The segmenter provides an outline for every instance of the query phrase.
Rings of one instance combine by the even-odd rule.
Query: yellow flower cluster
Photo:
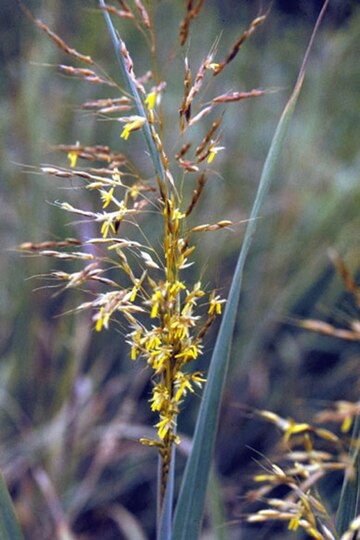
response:
[[[91,309],[95,311],[93,318],[96,331],[107,330],[120,312],[125,318],[130,329],[126,339],[131,346],[131,359],[144,358],[152,372],[151,410],[158,415],[156,422],[158,440],[142,440],[147,444],[157,446],[170,457],[172,443],[177,441],[176,424],[180,406],[185,396],[203,384],[205,380],[199,371],[192,371],[189,365],[202,354],[204,336],[215,318],[220,313],[224,301],[214,291],[204,300],[205,293],[199,281],[191,287],[182,280],[181,271],[192,264],[189,259],[195,248],[190,243],[191,233],[206,230],[214,230],[219,227],[205,226],[189,229],[185,221],[199,199],[205,183],[205,172],[198,179],[198,185],[190,202],[185,207],[183,193],[179,193],[168,166],[168,161],[156,128],[159,117],[156,110],[161,105],[161,84],[142,97],[144,107],[142,113],[118,118],[123,125],[121,136],[126,142],[132,132],[145,128],[145,134],[149,131],[164,170],[154,181],[142,180],[122,154],[114,154],[105,146],[85,147],[79,144],[64,147],[72,169],[76,167],[78,158],[105,162],[107,167],[76,169],[76,175],[85,180],[87,189],[97,192],[101,208],[98,212],[79,209],[67,203],[58,203],[61,208],[94,223],[99,236],[85,241],[83,245],[94,249],[64,254],[53,250],[53,257],[90,260],[90,264],[82,271],[69,274],[62,272],[52,273],[53,277],[67,282],[65,288],[79,286],[91,280],[107,286],[107,292],[96,292],[92,300],[79,305],[77,310]],[[121,237],[120,225],[125,222],[140,228],[137,217],[149,205],[157,210],[163,221],[162,253],[158,253],[146,239],[144,244]],[[217,119],[196,151],[198,163],[211,163],[218,152],[224,149],[211,137],[221,122]],[[115,274],[119,270],[126,275],[126,287],[104,275],[109,269]],[[45,169],[48,174],[71,177],[74,173],[54,168]],[[93,103],[103,111],[104,105],[114,111],[119,102],[105,103],[101,100]],[[216,69],[216,65],[209,61],[205,69]],[[106,256],[101,255],[100,247],[106,248]],[[198,167],[190,166],[189,170],[197,171]],[[187,99],[186,108],[191,103]]]
[[[186,365],[197,358],[202,351],[201,338],[196,330],[198,317],[193,312],[198,300],[204,296],[200,283],[196,283],[191,291],[187,290],[183,282],[176,280],[172,282],[160,282],[154,286],[153,294],[147,302],[150,310],[150,317],[158,323],[152,325],[151,330],[147,330],[143,325],[137,324],[135,329],[128,336],[131,347],[131,357],[134,361],[139,356],[144,357],[153,370],[156,376],[151,399],[151,409],[159,414],[160,420],[156,425],[158,429],[158,436],[162,440],[169,436],[176,440],[174,433],[176,424],[176,418],[179,412],[179,405],[188,392],[194,393],[194,386],[200,387],[205,380],[200,372],[189,373],[184,369]],[[221,300],[213,301],[214,306]]]
[[[88,174],[88,188],[98,192],[103,211],[98,213],[80,210],[66,203],[61,204],[61,208],[100,223],[100,237],[91,239],[88,243],[107,246],[108,255],[102,259],[102,267],[105,261],[111,268],[121,269],[128,277],[131,284],[124,288],[100,274],[107,269],[99,268],[96,262],[92,262],[87,272],[73,275],[63,273],[60,277],[69,281],[69,286],[75,286],[90,279],[97,280],[116,289],[96,295],[95,299],[79,306],[78,310],[95,308],[94,322],[96,331],[108,329],[111,322],[119,312],[124,316],[132,329],[127,337],[131,347],[131,357],[133,361],[140,357],[144,358],[154,374],[151,400],[151,410],[159,416],[156,425],[159,441],[145,440],[146,445],[163,444],[163,448],[168,448],[171,443],[178,440],[176,433],[176,421],[180,405],[187,393],[193,393],[205,380],[200,372],[191,372],[188,366],[202,353],[202,341],[213,320],[221,311],[223,300],[213,291],[204,303],[205,294],[199,281],[189,289],[180,277],[181,270],[189,265],[188,259],[195,248],[189,244],[189,236],[184,227],[186,215],[180,208],[175,193],[163,200],[164,240],[162,257],[148,246],[119,237],[118,231],[120,223],[129,216],[141,212],[148,198],[141,200],[143,185],[124,185],[125,174],[115,167],[105,176]],[[128,251],[140,261],[140,266],[146,266],[140,278],[136,276],[137,272],[128,261],[127,255]],[[207,306],[207,313],[203,306],[199,306],[200,301]],[[159,272],[163,273],[163,279],[159,279]],[[144,317],[145,312],[148,316],[148,323]]]

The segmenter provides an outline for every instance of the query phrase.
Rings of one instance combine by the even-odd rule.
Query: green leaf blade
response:
[[[294,109],[296,100],[289,102],[279,123],[264,167],[257,194],[237,264],[224,314],[212,357],[206,385],[195,430],[192,450],[187,464],[175,514],[172,540],[196,540],[198,537],[203,510],[208,479],[214,446],[222,393],[230,360],[231,345],[237,314],[242,282],[244,265],[256,230],[256,221],[269,187],[273,171],[285,137],[287,126]]]
[[[174,490],[175,468],[175,456],[176,448],[174,444],[173,445],[169,469],[167,484],[164,499],[161,505],[160,496],[161,474],[161,459],[159,455],[158,487],[158,498],[157,507],[160,514],[158,518],[157,531],[157,540],[171,540],[172,526],[172,518],[173,506]]]
[[[304,78],[306,64],[315,36],[328,4],[328,0],[324,4],[309,42],[294,90],[285,107],[278,124],[266,158],[255,199],[234,274],[227,303],[211,360],[207,381],[194,433],[192,450],[187,463],[180,491],[175,513],[172,540],[197,540],[199,535],[216,434],[222,393],[230,360],[231,346],[240,297],[244,266],[252,243],[261,209],[270,187],[271,182],[285,139],[289,123],[292,117]]]

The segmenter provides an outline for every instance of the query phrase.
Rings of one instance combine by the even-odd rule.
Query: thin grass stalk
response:
[[[99,0],[99,4],[102,10],[113,45],[122,76],[127,86],[128,92],[132,96],[136,110],[138,115],[146,119],[146,120],[143,126],[143,131],[150,155],[156,174],[160,179],[163,184],[165,184],[165,173],[161,158],[154,142],[151,132],[150,127],[144,107],[138,91],[130,77],[122,54],[120,49],[118,37],[110,16],[105,8],[106,6],[104,0]]]
[[[158,470],[157,503],[157,540],[171,540],[171,539],[173,504],[175,472],[175,448],[173,447],[171,454],[169,469],[167,477],[167,484],[165,490],[164,496],[162,496],[161,488],[162,482],[162,463],[160,457],[159,460]]]

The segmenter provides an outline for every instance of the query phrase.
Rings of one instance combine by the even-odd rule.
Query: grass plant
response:
[[[265,14],[256,16],[223,54],[217,39],[194,70],[190,56],[189,36],[193,25],[207,12],[203,1],[185,3],[176,47],[167,46],[166,56],[161,49],[156,21],[162,4],[121,1],[115,8],[100,0],[97,16],[103,16],[119,70],[101,67],[93,57],[69,45],[42,20],[30,17],[57,47],[64,59],[56,67],[60,73],[87,83],[97,90],[81,104],[81,110],[105,123],[118,137],[112,150],[110,145],[79,141],[56,146],[69,162],[60,165],[44,164],[35,172],[51,177],[73,192],[71,202],[58,200],[51,206],[55,213],[59,209],[75,216],[71,235],[57,239],[22,242],[21,252],[45,257],[57,266],[45,272],[54,291],[57,312],[70,316],[58,318],[59,331],[69,334],[68,353],[76,359],[59,371],[59,404],[53,403],[54,419],[47,428],[27,433],[25,415],[16,413],[23,439],[16,448],[30,481],[47,502],[49,516],[45,527],[60,540],[78,538],[74,522],[84,506],[90,512],[100,500],[108,462],[115,464],[121,492],[121,478],[127,475],[129,484],[138,482],[132,474],[131,456],[122,464],[116,441],[121,438],[141,441],[133,457],[145,460],[151,451],[157,450],[159,462],[157,505],[157,540],[199,539],[225,378],[228,371],[235,324],[237,320],[244,268],[302,85],[313,41],[329,2],[324,3],[293,91],[282,114],[267,156],[251,212],[244,218],[197,221],[196,217],[211,178],[216,176],[216,163],[227,152],[223,141],[227,106],[253,99],[267,99],[275,90],[257,87],[246,91],[222,89],[219,81],[267,19]],[[268,503],[269,507],[250,514],[249,522],[275,521],[288,523],[289,531],[303,530],[317,540],[356,538],[358,523],[356,519],[357,484],[353,488],[353,466],[346,467],[346,453],[339,438],[328,429],[285,418],[261,409],[254,414],[273,423],[284,433],[283,442],[300,446],[294,466],[268,465],[269,472],[254,479],[264,485],[253,493],[254,499]],[[218,288],[210,288],[192,269],[200,236],[230,229],[245,232],[227,303]],[[206,384],[173,519],[177,446],[181,447],[177,420],[189,397]],[[347,474],[335,529],[317,492],[317,484],[328,470],[343,469]],[[179,56],[183,58],[183,94],[168,125],[166,70],[159,63],[159,56],[167,69]],[[117,360],[109,360],[106,334],[116,328],[118,340],[127,343],[132,362],[143,363],[134,380],[131,369],[120,374]],[[151,69],[141,77],[121,34],[126,23],[145,40]],[[125,538],[145,538],[141,524],[134,523],[128,513],[114,505],[106,511]],[[358,341],[357,325],[344,331],[315,319],[304,319],[298,324],[312,331]],[[88,349],[91,329],[97,331],[99,342],[98,359],[88,368],[98,373],[99,387],[95,388],[81,365]],[[195,367],[205,350],[209,332],[226,304],[209,369]],[[133,412],[148,393],[151,413],[157,415],[153,428],[130,424]],[[333,256],[351,294],[358,294],[358,288],[340,258]],[[336,460],[318,453],[313,440],[319,438],[336,447]],[[340,411],[346,434],[358,409],[350,403]],[[266,498],[267,493],[282,484],[289,491],[285,498]],[[66,480],[81,473],[79,481],[68,490]],[[35,458],[47,448],[52,450],[41,463]],[[353,461],[357,461],[357,443],[350,444]],[[23,510],[23,522],[30,512],[35,501]],[[119,410],[108,424],[106,419],[112,409]],[[76,306],[68,291],[73,291],[80,300]],[[115,17],[119,20],[119,32],[112,22]],[[358,439],[355,422],[353,441]],[[103,97],[104,87],[112,97]],[[117,348],[125,355],[122,344]]]

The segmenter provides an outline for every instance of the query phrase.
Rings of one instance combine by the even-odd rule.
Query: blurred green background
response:
[[[38,164],[66,164],[66,157],[53,152],[55,144],[107,144],[124,151],[117,124],[98,121],[78,110],[83,101],[107,96],[107,90],[58,75],[54,66],[59,63],[72,63],[24,14],[14,1],[4,0],[0,18],[0,223],[2,252],[0,262],[0,466],[6,475],[27,540],[88,539],[154,539],[156,452],[137,443],[135,439],[152,433],[153,419],[148,409],[149,383],[145,366],[131,362],[120,330],[113,329],[94,335],[90,315],[58,316],[85,299],[74,290],[55,297],[39,276],[56,267],[54,261],[21,256],[12,249],[26,240],[39,241],[77,235],[67,216],[50,204],[57,199],[75,203],[89,196],[82,191],[69,192],[65,181],[36,175]],[[327,248],[336,248],[353,275],[359,277],[360,166],[360,9],[357,2],[333,2],[312,54],[303,91],[247,267],[233,351],[232,369],[226,390],[216,455],[220,495],[228,528],[217,527],[214,511],[206,513],[203,539],[286,538],[295,533],[280,529],[250,529],[240,516],[248,511],[242,497],[249,487],[256,452],[271,455],[276,430],[256,420],[249,410],[265,408],[300,420],[309,419],[323,402],[358,399],[359,345],[302,331],[285,321],[292,317],[320,318],[342,328],[360,317],[357,307],[328,259]],[[278,92],[227,107],[221,141],[227,149],[213,162],[218,174],[211,175],[194,219],[197,224],[225,219],[246,220],[269,145],[279,117],[294,84],[317,13],[317,2],[280,2],[273,5],[267,21],[246,44],[215,87],[220,92],[277,87]],[[220,59],[259,11],[260,2],[208,2],[192,27],[190,44],[175,57],[166,74],[168,85],[164,96],[165,126],[169,131],[169,149],[182,95],[183,57],[188,53],[194,72],[218,36]],[[111,44],[95,2],[35,1],[24,3],[74,48],[97,59],[117,78]],[[243,233],[242,225],[231,230],[204,235],[198,240],[197,261],[188,279],[195,281],[199,274],[226,295]],[[165,65],[185,9],[182,1],[158,2],[158,52],[161,65]],[[120,29],[134,60],[137,75],[149,69],[143,41],[127,21]],[[181,472],[201,397],[195,395],[180,418],[179,430],[184,434],[178,465]],[[335,475],[326,486],[329,511],[334,510],[342,477]],[[144,154],[141,137],[137,137],[131,150],[132,156]],[[211,336],[200,365],[205,370],[213,342]],[[141,158],[139,165],[146,175],[146,160]]]

